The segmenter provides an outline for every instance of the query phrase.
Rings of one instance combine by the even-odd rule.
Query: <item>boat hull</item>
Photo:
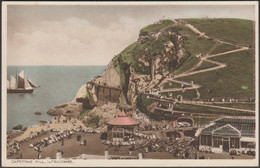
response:
[[[8,93],[32,93],[34,89],[11,89],[13,90],[8,89],[7,92]]]

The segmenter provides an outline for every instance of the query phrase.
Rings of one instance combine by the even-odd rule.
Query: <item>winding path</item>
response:
[[[165,83],[170,81],[178,83],[182,83],[191,87],[185,87],[186,90],[197,89],[201,87],[201,85],[197,84],[192,84],[184,81],[174,80],[177,78],[188,76],[201,73],[217,70],[226,67],[226,65],[227,64],[207,59],[213,57],[225,55],[246,50],[250,49],[249,48],[244,46],[229,42],[224,41],[224,40],[212,37],[208,37],[205,33],[201,32],[196,28],[190,24],[188,24],[188,23],[184,25],[195,33],[207,39],[212,39],[220,43],[224,43],[238,47],[240,48],[216,54],[211,55],[207,54],[201,57],[200,56],[200,61],[194,66],[185,72],[182,73],[174,76],[173,78],[166,78],[157,86],[161,86]],[[230,110],[234,110],[248,112],[256,112],[252,110],[241,109],[226,107],[216,106],[205,104],[202,105],[201,103],[191,102],[193,103],[191,104],[211,107],[225,109]],[[208,68],[200,70],[196,70],[202,63],[203,61],[211,63],[217,65],[214,67]],[[168,88],[169,89],[163,89],[159,91],[159,93],[163,93],[181,91],[185,88]],[[174,20],[175,24],[176,23],[178,21]],[[212,46],[216,48],[216,45]]]

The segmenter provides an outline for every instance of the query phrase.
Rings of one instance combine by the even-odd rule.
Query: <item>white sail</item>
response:
[[[29,79],[27,79],[31,86],[32,87],[38,87]]]
[[[12,75],[10,75],[10,89],[17,89],[17,85],[15,77]]]
[[[17,81],[18,79],[18,88],[25,88],[25,83],[24,76],[25,78],[24,70],[23,70],[19,73],[18,77]]]
[[[10,87],[10,83],[8,79],[7,81],[7,89],[11,88]]]
[[[33,89],[27,79],[25,79],[24,82],[24,86],[25,90]]]
[[[20,76],[23,80],[25,78],[25,74],[23,69],[19,74],[18,76]]]

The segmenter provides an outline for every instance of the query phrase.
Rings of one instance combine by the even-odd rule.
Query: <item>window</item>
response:
[[[255,148],[255,144],[252,142],[241,142],[241,147],[244,148]]]
[[[239,148],[239,139],[237,138],[230,138],[230,147],[233,148]]]
[[[222,146],[222,137],[213,137],[213,147],[220,147],[221,144]]]
[[[205,145],[209,146],[213,145],[211,143],[211,135],[201,135],[201,145]]]

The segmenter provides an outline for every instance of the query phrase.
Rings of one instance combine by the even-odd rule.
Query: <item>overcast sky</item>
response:
[[[10,65],[107,65],[111,59],[131,43],[137,40],[140,29],[148,24],[151,24],[160,19],[165,18],[175,19],[176,18],[197,18],[204,17],[229,18],[240,18],[254,20],[255,15],[254,6],[199,6],[182,6],[178,5],[158,6],[91,6],[84,5],[78,6],[47,6],[40,5],[36,6],[8,5],[7,12],[7,28],[8,32],[7,41],[7,64]]]

